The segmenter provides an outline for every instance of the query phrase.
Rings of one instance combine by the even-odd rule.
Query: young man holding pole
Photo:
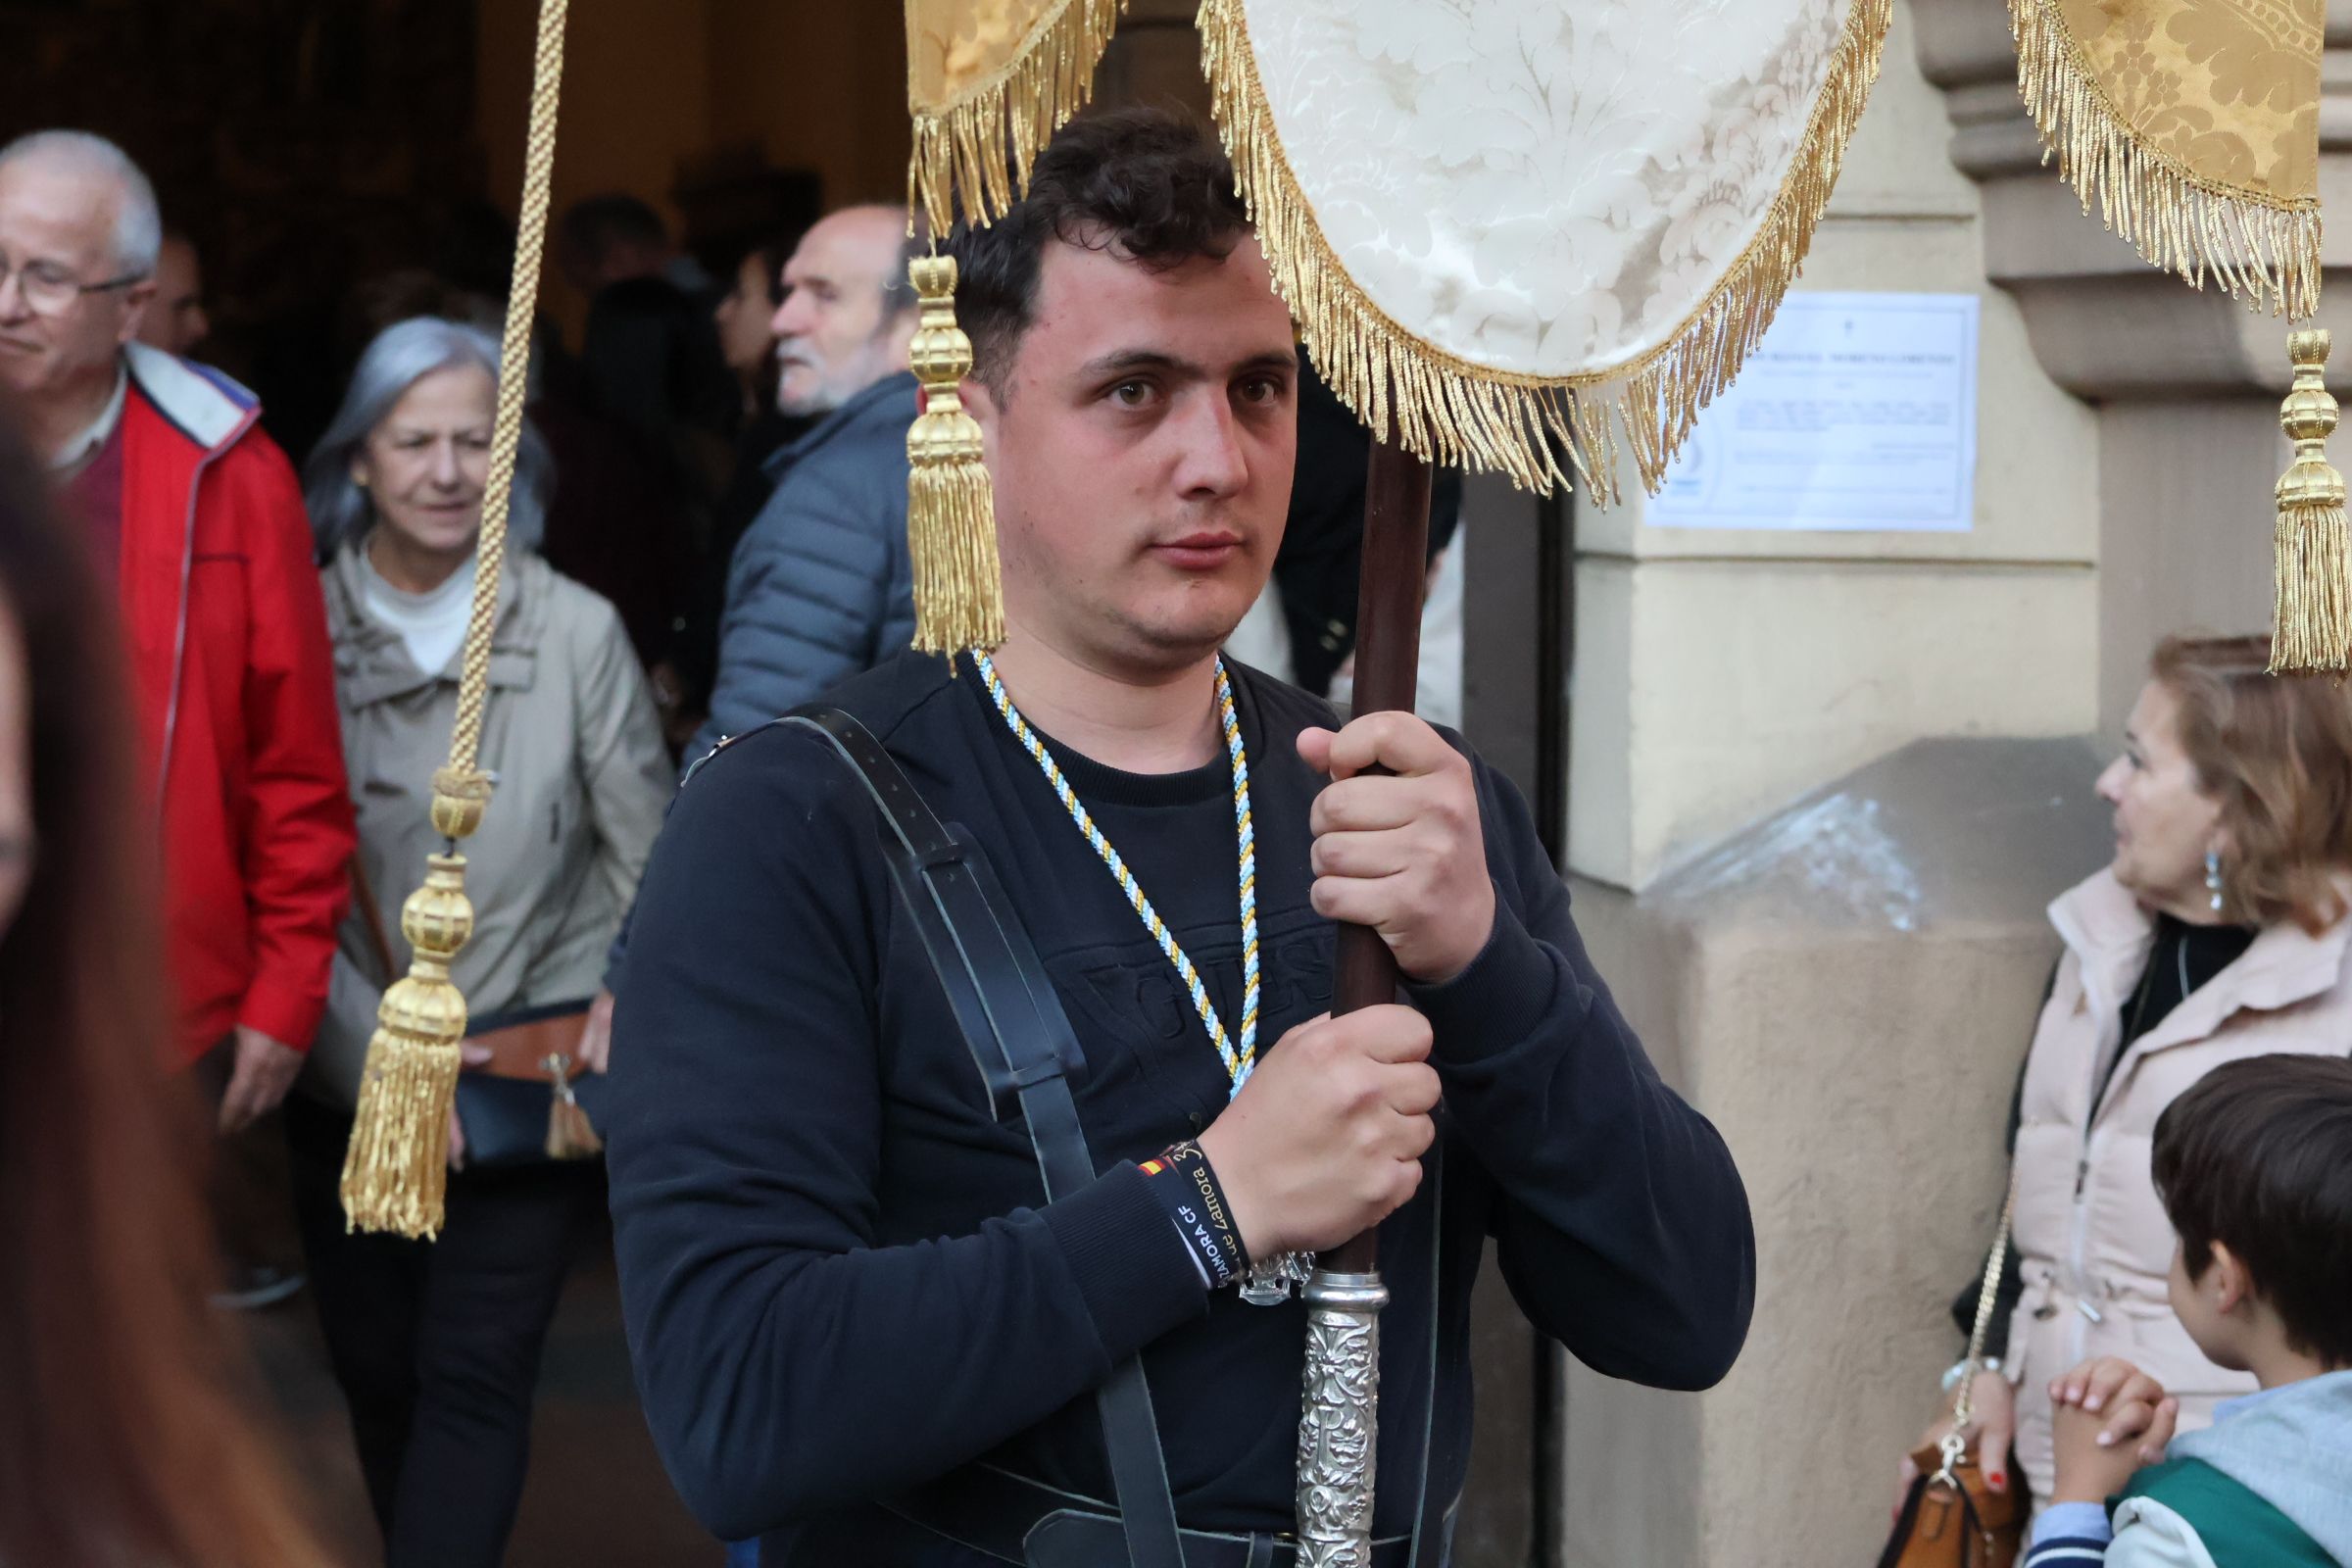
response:
[[[772,725],[725,747],[688,782],[642,887],[618,1017],[611,1153],[624,1298],[648,1418],[685,1498],[721,1536],[762,1536],[766,1565],[1122,1562],[1138,1502],[1113,1389],[1136,1357],[1186,1563],[1289,1563],[1304,1317],[1298,1300],[1253,1305],[1250,1265],[1334,1247],[1377,1225],[1391,1299],[1381,1326],[1374,1564],[1442,1563],[1470,1441],[1467,1298],[1489,1235],[1528,1315],[1596,1370],[1667,1388],[1707,1387],[1737,1355],[1752,1303],[1753,1239],[1739,1176],[1714,1129],[1662,1084],[1587,958],[1524,804],[1510,785],[1409,713],[1371,713],[1333,734],[1325,706],[1217,656],[1270,570],[1292,479],[1296,373],[1291,325],[1215,147],[1183,122],[1131,111],[1077,122],[1039,160],[1025,203],[956,245],[1004,563],[1007,640],[990,659],[903,656],[837,692],[937,812],[986,854],[1084,1060],[1068,1074],[1092,1179],[1040,1185],[1045,1132],[991,1109],[856,773],[807,729]],[[1334,919],[1371,927],[1396,956],[1408,1000],[1329,1018]]]

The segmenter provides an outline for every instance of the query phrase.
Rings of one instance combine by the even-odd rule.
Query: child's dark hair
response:
[[[2352,1059],[2335,1055],[2270,1054],[2224,1063],[2172,1102],[2159,1117],[2154,1136],[2151,1170],[2193,1279],[2210,1267],[2215,1244],[2223,1245],[2243,1263],[2259,1296],[2278,1314],[2293,1348],[2337,1368],[2352,1367]]]
[[[1021,336],[1032,321],[1044,252],[1052,241],[1114,251],[1147,268],[1172,268],[1197,258],[1223,259],[1251,227],[1229,163],[1210,132],[1187,117],[1154,108],[1130,108],[1085,115],[1061,129],[1034,163],[1026,195],[1004,218],[986,227],[959,225],[946,243],[960,270],[956,299],[957,318],[974,345],[975,375],[1002,399],[1007,389],[1004,378]]]

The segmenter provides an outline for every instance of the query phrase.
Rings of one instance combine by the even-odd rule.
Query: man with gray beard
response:
[[[917,315],[905,265],[916,249],[906,237],[903,212],[865,205],[833,213],[808,230],[782,270],[784,297],[774,316],[781,414],[823,418],[768,462],[777,487],[737,547],[729,568],[717,672],[707,721],[687,750],[689,762],[725,735],[743,733],[881,662],[912,638],[911,570],[906,546],[906,430],[916,414],[916,383],[905,365]]]

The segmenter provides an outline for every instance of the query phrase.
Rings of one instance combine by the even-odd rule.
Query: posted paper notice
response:
[[[1731,387],[1701,413],[1660,494],[1647,501],[1645,521],[1667,527],[1799,530],[1967,531],[1973,525],[1980,298],[1974,294],[1799,292],[1787,295],[1773,324]]]

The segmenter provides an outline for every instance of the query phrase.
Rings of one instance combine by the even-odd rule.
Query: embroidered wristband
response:
[[[1237,1282],[1247,1275],[1250,1262],[1211,1166],[1197,1144],[1189,1141],[1174,1146],[1140,1167],[1187,1246],[1205,1284],[1212,1290]]]

